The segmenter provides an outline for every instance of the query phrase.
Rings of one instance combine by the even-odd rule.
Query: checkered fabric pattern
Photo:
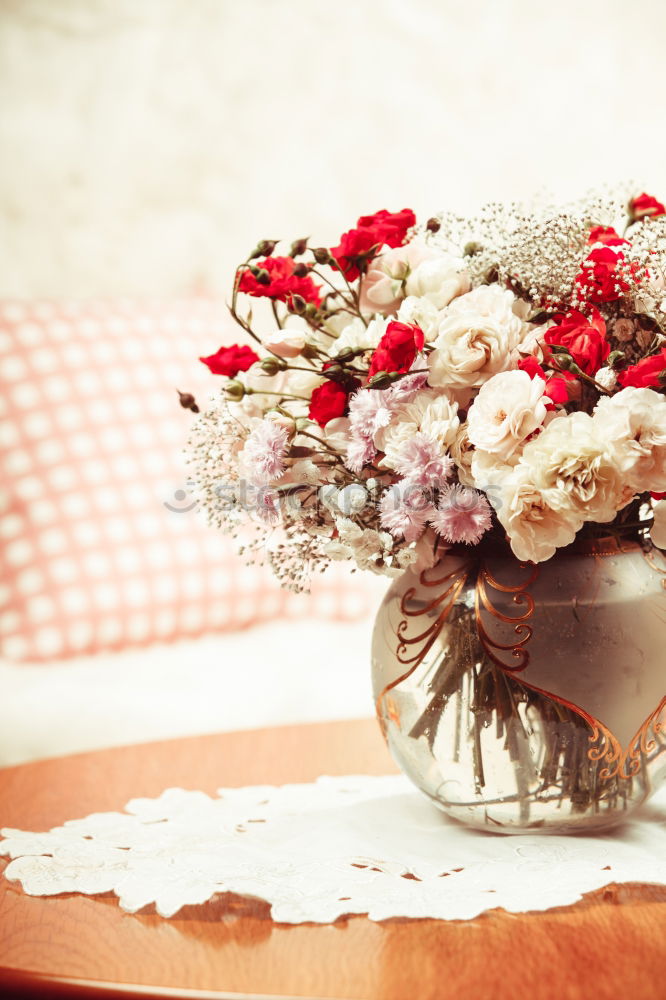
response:
[[[237,339],[222,303],[202,299],[163,303],[0,303],[0,379],[3,384],[0,462],[3,478],[0,547],[5,568],[1,588],[0,646],[4,656],[16,660],[42,661],[237,628],[276,617],[319,616],[349,620],[370,614],[377,603],[378,586],[338,565],[318,579],[311,595],[294,595],[280,589],[267,568],[242,565],[233,541],[209,528],[187,491],[187,469],[182,451],[193,416],[179,407],[176,390],[192,391],[202,401],[215,390],[215,380],[197,358]]]

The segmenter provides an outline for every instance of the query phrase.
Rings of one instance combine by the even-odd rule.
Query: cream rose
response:
[[[430,370],[429,381],[431,385],[468,389],[480,386],[494,375],[508,369],[512,363],[512,355],[523,336],[523,322],[514,311],[515,298],[512,292],[495,284],[476,288],[456,299],[443,311],[434,345],[435,349],[430,355],[428,361]]]
[[[521,447],[526,439],[542,426],[547,414],[547,409],[544,400],[545,381],[538,377],[531,379],[527,372],[515,370],[500,373],[494,376],[482,386],[468,413],[467,420],[469,440],[478,449],[494,454],[507,462]]]
[[[412,271],[432,256],[432,251],[423,244],[413,242],[401,247],[386,250],[373,259],[361,284],[360,307],[366,313],[377,312],[386,315],[395,313],[406,294],[405,284]]]
[[[448,255],[439,255],[434,258],[431,253],[427,259],[423,259],[411,271],[407,277],[405,288],[406,294],[430,301],[439,311],[457,297],[469,291],[470,287],[470,276],[463,268],[462,261]]]
[[[626,387],[612,397],[603,397],[596,406],[593,418],[603,434],[613,441],[628,484],[637,492],[651,491],[656,492],[666,491],[666,397],[649,388]]]

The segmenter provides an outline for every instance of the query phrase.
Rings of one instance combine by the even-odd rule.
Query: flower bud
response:
[[[350,363],[355,357],[357,352],[351,348],[347,348],[335,356],[334,360],[342,364]]]
[[[289,252],[289,256],[294,257],[305,253],[307,248],[308,238],[302,238],[292,242],[291,247]]]
[[[271,280],[270,275],[268,271],[264,269],[258,269],[258,273],[256,275],[256,279],[259,284],[265,285],[269,285]]]
[[[272,255],[278,241],[276,240],[267,240],[263,239],[258,243],[250,258],[250,259],[254,259],[258,257],[268,257]]]
[[[300,294],[293,294],[288,297],[287,305],[290,311],[300,315],[306,311],[307,302]]]
[[[314,303],[310,302],[305,306],[304,314],[306,318],[313,318],[317,313],[317,307]]]
[[[606,362],[606,365],[610,368],[614,369],[620,367],[621,363],[625,360],[625,355],[623,351],[619,350],[615,350],[610,353]]]
[[[267,357],[260,362],[260,366],[264,372],[270,376],[273,376],[286,369],[287,365],[282,359],[274,357]]]
[[[557,364],[560,370],[568,371],[575,375],[582,374],[580,367],[576,364],[571,356],[567,354],[557,354]]]
[[[390,374],[385,371],[380,371],[374,375],[368,380],[367,385],[368,388],[377,389],[384,389],[389,387],[393,380]]]
[[[301,352],[302,357],[311,360],[317,359],[319,356],[319,352],[317,348],[313,345],[306,342]]]
[[[248,389],[239,381],[237,380],[230,380],[225,387],[225,391],[228,401],[237,402],[243,399],[243,397],[252,391]]]
[[[321,265],[330,264],[333,259],[330,252],[327,248],[320,247],[312,250],[316,262]]]
[[[432,233],[436,233],[440,230],[441,226],[441,221],[436,217],[432,217],[427,220],[426,227],[427,231]]]
[[[463,250],[463,256],[469,257],[474,256],[481,252],[483,248],[479,242],[475,241],[469,241],[465,246]]]
[[[194,413],[199,413],[200,411],[194,396],[190,393],[184,393],[177,389],[180,404],[183,408],[187,409]]]
[[[292,273],[294,277],[298,277],[300,278],[307,277],[309,273],[309,268],[304,262],[300,262],[295,265]]]

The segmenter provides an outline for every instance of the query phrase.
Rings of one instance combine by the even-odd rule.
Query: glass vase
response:
[[[392,584],[380,608],[373,636],[373,687],[379,721],[392,755],[405,774],[447,814],[473,827],[507,833],[596,831],[614,826],[645,801],[666,777],[666,559],[659,549],[608,539],[558,552],[551,560],[537,565],[520,563],[504,550],[450,553],[428,571],[407,571]]]

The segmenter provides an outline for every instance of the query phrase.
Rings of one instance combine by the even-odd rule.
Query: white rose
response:
[[[666,397],[649,388],[626,387],[612,397],[603,397],[596,406],[593,418],[603,434],[613,441],[628,483],[637,492],[651,491],[662,492],[666,490]]]
[[[478,449],[495,454],[502,459],[507,460],[516,453],[526,439],[542,426],[547,414],[547,410],[544,400],[545,381],[538,377],[532,378],[524,371],[514,370],[497,374],[483,385],[469,410],[467,418],[469,440]]]
[[[361,286],[360,307],[364,312],[378,312],[386,315],[395,313],[405,295],[405,282],[412,271],[432,256],[432,251],[423,244],[412,242],[402,247],[387,249],[371,261]]]
[[[429,357],[429,384],[464,388],[479,387],[492,376],[509,368],[512,363],[512,354],[520,342],[523,332],[523,323],[513,310],[516,301],[512,292],[496,284],[476,288],[454,300],[442,313],[434,350]]]
[[[440,255],[422,261],[414,268],[407,278],[405,288],[407,295],[424,298],[431,302],[438,310],[446,306],[455,298],[468,291],[470,287],[470,278],[468,272],[463,269],[462,261],[447,255]]]
[[[575,511],[584,521],[609,522],[634,494],[625,487],[617,448],[600,423],[584,412],[577,412],[555,419],[545,427],[540,435],[525,445],[518,467],[523,466],[532,482],[540,489],[549,507],[564,512]]]
[[[652,542],[660,549],[666,550],[666,500],[660,500],[655,504],[653,513],[654,517],[654,521],[650,533]]]
[[[376,432],[374,440],[377,447],[386,453],[379,465],[393,469],[395,461],[399,461],[403,445],[419,431],[425,433],[448,449],[455,441],[460,423],[457,412],[457,404],[450,399],[446,393],[439,393],[434,390],[425,390],[418,393],[411,402],[398,410],[387,427],[382,428]]]

